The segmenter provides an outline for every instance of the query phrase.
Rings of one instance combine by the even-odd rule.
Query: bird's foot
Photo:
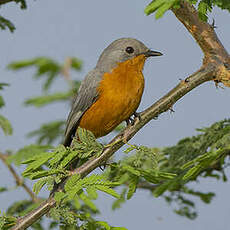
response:
[[[130,123],[132,127],[133,126],[135,122],[135,121],[137,117],[140,121],[141,119],[140,113],[134,112],[132,116],[127,119],[126,121],[127,127]]]
[[[221,81],[215,80],[214,79],[216,89],[220,89],[218,88],[223,89],[225,88],[223,87],[220,85],[219,86],[220,82]]]

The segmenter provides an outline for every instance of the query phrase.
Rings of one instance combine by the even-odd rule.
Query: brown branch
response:
[[[230,86],[230,75],[229,71],[230,61],[230,57],[219,40],[213,28],[207,23],[199,21],[198,15],[195,9],[185,1],[181,1],[181,9],[172,10],[176,16],[186,27],[195,39],[203,51],[205,56],[203,66],[196,72],[181,82],[167,94],[147,109],[141,113],[141,120],[136,120],[133,126],[129,126],[113,139],[108,146],[99,157],[95,157],[89,160],[77,169],[73,171],[73,174],[78,174],[82,177],[86,176],[96,168],[105,162],[120,148],[129,140],[145,125],[151,120],[158,116],[162,113],[169,110],[172,106],[174,104],[186,94],[192,90],[205,82],[212,80],[224,83],[226,86]],[[55,199],[51,196],[36,209],[29,213],[29,214],[18,220],[17,224],[11,229],[14,230],[25,229],[49,211],[55,204]]]
[[[23,187],[25,190],[29,195],[34,203],[36,203],[40,201],[37,197],[25,183],[18,175],[14,169],[11,165],[7,163],[7,155],[2,153],[0,153],[0,158],[4,164],[8,169],[14,178],[15,180],[16,185],[19,186]]]
[[[177,18],[186,28],[194,38],[204,53],[204,57],[203,62],[204,64],[212,62],[218,64],[216,70],[217,72],[215,80],[217,82],[222,82],[225,86],[230,87],[230,57],[228,53],[218,38],[214,30],[214,26],[200,20],[198,14],[197,10],[190,4],[186,1],[182,0],[181,3],[181,7],[178,9],[172,9],[173,12]]]

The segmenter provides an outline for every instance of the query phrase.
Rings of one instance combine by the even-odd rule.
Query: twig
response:
[[[207,23],[201,22],[195,9],[185,1],[181,1],[181,8],[177,9],[173,9],[173,11],[176,16],[186,27],[195,39],[203,51],[205,56],[202,67],[196,72],[189,77],[182,81],[173,89],[167,94],[147,109],[141,113],[141,119],[136,120],[133,126],[129,126],[112,140],[108,146],[99,157],[95,157],[89,160],[77,169],[73,171],[73,174],[78,174],[82,177],[86,176],[96,168],[105,162],[122,146],[129,140],[147,123],[162,113],[170,109],[176,102],[193,89],[207,81],[214,80],[224,83],[226,86],[230,85],[229,69],[225,66],[230,66],[230,58],[226,50],[218,39],[216,34],[212,27]],[[13,230],[25,229],[32,224],[42,216],[46,214],[55,204],[54,198],[52,196],[42,203],[39,207],[20,219],[12,229]]]
[[[7,155],[2,153],[0,153],[0,158],[4,164],[8,169],[11,173],[15,180],[17,186],[22,186],[29,195],[34,203],[36,203],[40,201],[37,197],[25,183],[18,175],[14,169],[11,165],[7,163]]]

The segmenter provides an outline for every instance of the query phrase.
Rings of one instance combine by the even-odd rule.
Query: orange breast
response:
[[[82,117],[80,123],[80,127],[84,128],[93,132],[96,137],[100,137],[105,135],[112,131],[113,129],[123,121],[128,119],[136,110],[139,106],[143,91],[144,87],[144,78],[142,72],[144,64],[146,59],[144,55],[140,55],[130,60],[128,60],[122,63],[118,63],[117,67],[113,69],[110,73],[105,73],[100,84],[98,88],[99,97],[97,101],[88,109]]]

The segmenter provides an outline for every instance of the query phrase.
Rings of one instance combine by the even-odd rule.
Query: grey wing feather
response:
[[[91,105],[97,100],[98,96],[97,88],[102,78],[103,74],[102,72],[101,72],[96,68],[91,71],[90,71],[82,82],[77,94],[73,101],[73,103],[72,108],[67,120],[67,126],[66,126],[64,143],[65,147],[70,145],[72,140],[72,136],[74,135],[79,124],[80,120],[82,116]]]

